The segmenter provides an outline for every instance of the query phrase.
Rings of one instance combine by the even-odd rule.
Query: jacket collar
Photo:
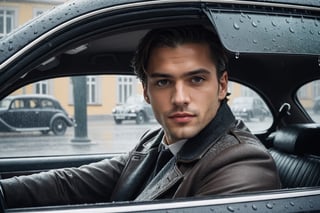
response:
[[[222,102],[218,110],[216,115],[208,125],[198,134],[194,137],[188,140],[180,151],[177,156],[177,160],[181,162],[190,162],[201,158],[206,152],[229,128],[231,124],[235,123],[235,118],[229,107],[226,102],[227,101],[222,101]]]

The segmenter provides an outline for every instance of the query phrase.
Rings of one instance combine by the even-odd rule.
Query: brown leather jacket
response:
[[[251,134],[241,121],[236,121],[227,104],[223,103],[214,119],[196,136],[188,140],[176,157],[171,159],[167,165],[151,181],[147,181],[154,167],[158,152],[158,147],[163,136],[163,129],[147,132],[134,150],[127,154],[117,157],[77,168],[55,170],[29,176],[0,180],[8,207],[49,205],[83,203],[119,201],[130,200],[151,200],[163,198],[173,198],[195,196],[200,196],[277,189],[281,186],[276,167],[272,158],[264,147],[255,136]]]

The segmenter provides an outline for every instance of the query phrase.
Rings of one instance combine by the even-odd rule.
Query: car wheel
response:
[[[144,122],[145,121],[145,117],[143,112],[139,112],[137,115],[136,120],[136,124],[140,124]]]
[[[122,120],[118,119],[114,119],[115,123],[117,124],[121,124],[122,122]]]
[[[60,136],[65,134],[67,127],[66,122],[61,118],[57,118],[53,121],[52,126],[51,128],[53,132],[55,135],[60,135]]]
[[[43,130],[40,132],[44,135],[48,135],[50,131],[51,130]]]

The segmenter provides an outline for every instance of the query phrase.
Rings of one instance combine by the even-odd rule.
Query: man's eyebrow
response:
[[[208,70],[204,69],[199,69],[191,71],[190,71],[184,74],[184,76],[191,76],[201,74],[210,74],[212,73]]]
[[[201,74],[210,74],[211,72],[205,69],[199,69],[195,70],[189,71],[183,74],[183,76],[187,77],[190,76]],[[151,78],[173,78],[173,75],[166,73],[159,72],[155,72],[151,74],[149,74],[150,79]]]

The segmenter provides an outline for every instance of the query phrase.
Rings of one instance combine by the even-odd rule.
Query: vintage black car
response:
[[[151,105],[146,103],[142,95],[138,95],[134,96],[130,96],[124,104],[116,106],[112,111],[112,113],[114,120],[116,124],[121,124],[123,121],[128,120],[133,120],[138,124],[148,122],[153,119],[154,119],[154,117]]]
[[[268,111],[264,103],[260,98],[254,97],[237,97],[232,101],[231,105],[231,109],[235,116],[240,119],[244,119],[246,121],[258,120],[259,121],[264,121],[265,119],[268,115]]]
[[[44,134],[48,134],[51,130],[55,135],[62,135],[66,133],[67,127],[73,126],[73,119],[69,116],[56,99],[50,96],[46,95],[18,95],[14,96],[9,96],[0,101],[0,132],[19,132],[36,131],[40,131]]]
[[[68,107],[75,107],[77,125],[74,136],[61,138],[51,141],[46,137],[0,136],[0,176],[4,178],[61,168],[78,166],[116,156],[132,149],[146,129],[141,125],[115,125],[111,113],[118,99],[137,93],[139,84],[129,85],[117,79],[134,76],[130,63],[139,39],[151,29],[162,27],[185,25],[202,25],[213,30],[219,37],[228,53],[229,63],[228,69],[230,82],[238,83],[254,90],[265,103],[270,113],[270,125],[261,125],[265,122],[247,123],[250,129],[270,151],[276,163],[283,186],[280,190],[183,198],[175,200],[158,200],[150,202],[106,202],[60,206],[33,207],[17,209],[9,209],[2,205],[0,211],[6,212],[177,212],[320,212],[320,145],[320,119],[306,111],[312,107],[310,100],[314,98],[313,90],[320,87],[312,83],[320,79],[320,1],[316,0],[177,0],[121,0],[117,1],[101,0],[92,1],[84,0],[71,0],[39,16],[18,29],[3,36],[0,42],[0,100],[27,85],[59,78],[59,88],[64,87],[61,97],[70,95],[64,100]],[[238,89],[232,84],[230,97],[245,94],[246,90]],[[11,1],[1,1],[0,9],[16,7]],[[109,111],[110,119],[105,119],[105,110],[98,111],[104,102]],[[77,84],[76,78],[86,76],[84,83]],[[12,16],[12,12],[5,13],[8,21]],[[107,81],[104,76],[111,77]],[[82,100],[72,102],[78,98]]]

